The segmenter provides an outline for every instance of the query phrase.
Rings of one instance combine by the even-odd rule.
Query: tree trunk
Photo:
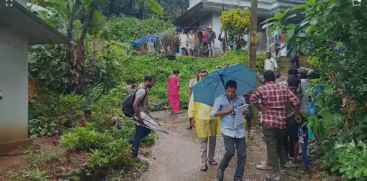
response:
[[[256,70],[256,42],[257,24],[257,0],[252,0],[251,9],[251,21],[250,46],[249,56],[250,64],[250,68],[254,70]]]
[[[144,17],[145,5],[145,0],[142,0],[140,6],[140,17],[143,21]]]

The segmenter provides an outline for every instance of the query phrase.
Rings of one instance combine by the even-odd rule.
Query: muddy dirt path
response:
[[[200,172],[200,166],[201,162],[200,155],[199,142],[195,135],[195,130],[187,130],[186,128],[188,124],[185,112],[179,115],[179,118],[175,120],[170,119],[167,112],[157,112],[152,114],[159,119],[162,126],[167,129],[170,133],[169,135],[158,133],[158,140],[153,148],[151,157],[147,160],[150,164],[149,170],[141,176],[140,181],[210,181],[215,180],[217,166],[210,166],[207,172]],[[260,129],[254,128],[251,133],[250,139],[246,137],[247,155],[245,173],[245,181],[260,181],[265,179],[266,171],[261,171],[256,169],[256,164],[257,164],[266,159],[265,154],[265,145],[262,139]],[[217,142],[217,146],[215,152],[215,158],[219,163],[225,151],[222,137],[218,135]],[[233,180],[234,171],[236,166],[236,155],[232,160],[229,166],[225,172],[225,180]],[[283,180],[304,180],[299,178],[299,176],[293,177],[291,176]]]

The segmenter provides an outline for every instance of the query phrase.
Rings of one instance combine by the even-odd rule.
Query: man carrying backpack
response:
[[[133,157],[137,159],[138,157],[138,152],[140,145],[141,140],[147,136],[151,131],[151,130],[145,127],[144,121],[141,116],[139,112],[144,112],[148,114],[149,116],[148,107],[148,99],[149,89],[153,87],[154,81],[153,77],[150,75],[144,77],[144,83],[140,85],[138,89],[133,93],[135,96],[133,103],[134,119],[138,124],[136,126],[136,131],[134,136],[130,143],[132,145]]]

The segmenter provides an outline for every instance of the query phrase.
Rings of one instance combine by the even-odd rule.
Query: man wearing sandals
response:
[[[200,149],[202,164],[200,170],[205,172],[208,168],[208,164],[215,165],[219,164],[214,160],[215,149],[216,145],[216,138],[220,133],[220,122],[219,118],[215,117],[215,118],[211,117],[211,111],[212,107],[208,105],[198,102],[194,102],[194,94],[190,97],[189,106],[189,117],[192,117],[195,124],[196,134],[200,141]],[[208,74],[208,72],[204,70],[200,72],[200,80],[204,79]]]
[[[224,142],[226,152],[222,160],[218,169],[217,178],[218,181],[223,181],[225,168],[226,169],[230,161],[234,155],[236,149],[238,157],[237,158],[237,166],[234,177],[234,181],[242,181],[243,179],[246,155],[245,131],[244,120],[244,116],[245,112],[239,107],[247,105],[243,96],[238,96],[236,92],[237,88],[237,83],[233,80],[229,80],[226,84],[226,95],[222,95],[216,98],[212,111],[212,116],[217,116],[221,117],[221,126]]]

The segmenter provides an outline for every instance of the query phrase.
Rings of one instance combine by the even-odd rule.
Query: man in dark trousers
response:
[[[135,134],[133,138],[130,142],[132,145],[133,157],[138,160],[138,153],[140,145],[141,140],[145,138],[151,131],[151,130],[145,127],[144,121],[139,113],[144,112],[149,115],[148,108],[148,99],[149,89],[153,87],[154,81],[153,77],[150,75],[144,77],[144,83],[140,85],[138,89],[135,94],[135,99],[133,105],[135,116],[134,115],[134,120],[138,123],[136,126],[136,130]]]
[[[214,56],[215,42],[216,37],[216,33],[213,30],[212,26],[209,26],[208,29],[208,42],[209,56]]]
[[[242,181],[243,179],[244,170],[246,157],[246,149],[245,136],[244,115],[248,113],[247,110],[241,109],[241,106],[245,106],[246,104],[244,97],[240,95],[237,95],[237,83],[233,80],[229,80],[226,84],[226,94],[220,96],[216,98],[212,110],[212,116],[221,117],[221,128],[226,152],[222,160],[218,169],[217,177],[217,181],[224,181],[224,172],[233,156],[234,156],[235,150],[237,151],[237,165],[233,181]]]
[[[267,145],[269,153],[267,154],[269,155],[272,168],[272,175],[267,177],[268,179],[277,181],[281,179],[280,178],[281,172],[285,172],[284,168],[286,164],[285,146],[284,142],[287,131],[286,126],[286,121],[288,114],[287,110],[287,106],[290,102],[294,110],[295,115],[295,119],[300,123],[300,115],[299,111],[300,101],[298,97],[285,85],[276,83],[275,80],[275,74],[272,70],[268,70],[264,72],[264,77],[266,84],[260,87],[251,95],[250,100],[253,105],[262,113],[263,131],[265,137],[265,141]],[[259,101],[261,101],[262,106],[259,105]]]

